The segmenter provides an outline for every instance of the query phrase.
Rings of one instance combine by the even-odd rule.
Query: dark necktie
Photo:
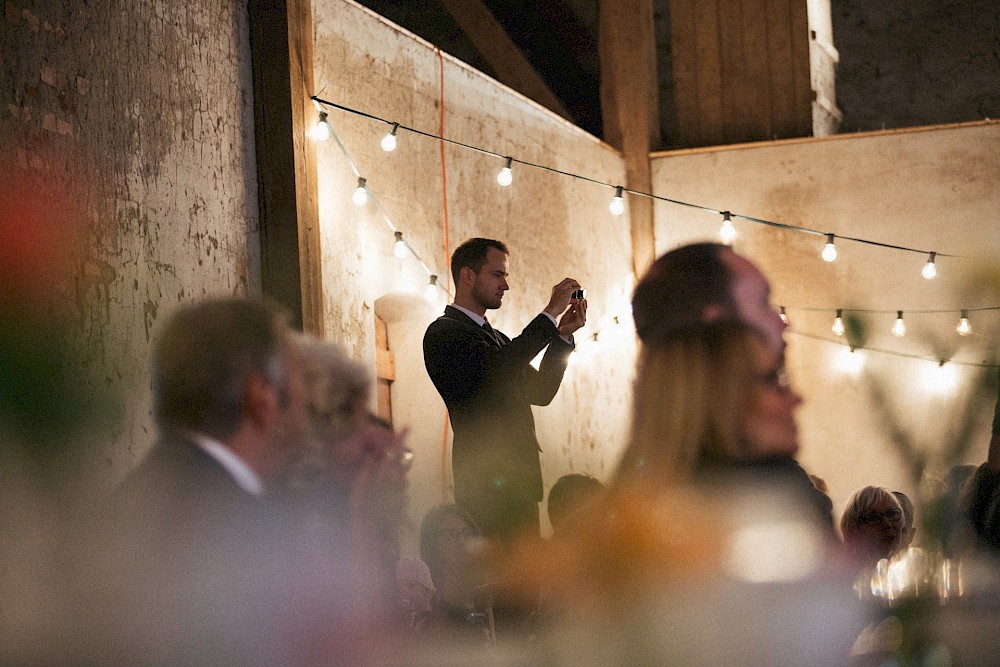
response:
[[[499,336],[491,326],[488,321],[484,320],[482,327],[495,342],[502,347],[503,343]]]

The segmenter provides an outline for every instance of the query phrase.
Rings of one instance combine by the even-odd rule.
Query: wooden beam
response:
[[[439,0],[496,74],[501,82],[563,117],[572,121],[572,116],[527,59],[486,6],[479,0]]]
[[[322,337],[320,249],[315,149],[305,134],[316,115],[309,97],[313,87],[311,0],[252,0],[248,3],[253,82],[262,292],[291,311],[295,326]]]
[[[626,173],[626,187],[636,191],[650,193],[652,188],[649,155],[651,145],[659,145],[659,119],[652,0],[599,0],[599,46],[601,65],[601,105],[605,131],[605,141],[622,150]],[[633,252],[633,271],[637,278],[642,274],[654,258],[655,249],[652,199],[629,195],[629,206]]]

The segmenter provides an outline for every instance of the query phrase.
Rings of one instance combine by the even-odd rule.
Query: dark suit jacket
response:
[[[498,331],[502,345],[457,308],[448,305],[444,314],[428,327],[423,340],[425,366],[432,381],[446,403],[454,433],[453,448],[453,469],[456,501],[474,503],[486,489],[506,489],[514,496],[537,503],[543,496],[541,471],[531,405],[547,405],[559,389],[573,346],[562,341],[556,327],[546,315],[540,313],[513,341]],[[537,371],[528,363],[547,345],[547,350]]]
[[[246,664],[270,650],[263,638],[271,634],[290,597],[288,557],[281,519],[267,501],[244,492],[222,466],[194,444],[176,436],[160,441],[138,468],[121,484],[103,510],[103,559],[98,568],[94,610],[105,615],[96,624],[108,636],[104,648],[108,663],[130,664],[134,659],[149,664]]]

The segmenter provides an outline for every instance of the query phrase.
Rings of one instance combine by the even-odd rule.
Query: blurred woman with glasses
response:
[[[862,567],[874,566],[881,559],[891,557],[901,546],[905,531],[905,515],[899,502],[891,490],[882,487],[868,486],[856,491],[848,501],[841,519],[840,525],[846,552]]]

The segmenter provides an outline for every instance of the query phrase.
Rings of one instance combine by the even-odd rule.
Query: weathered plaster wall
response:
[[[94,2],[6,0],[0,25],[1,116],[0,144],[7,169],[45,178],[53,188],[42,195],[44,207],[65,204],[65,195],[77,187],[85,230],[86,258],[74,264],[61,289],[50,295],[54,303],[68,308],[83,339],[81,362],[100,371],[99,383],[117,393],[115,429],[105,450],[87,457],[93,479],[112,481],[129,469],[150,446],[154,433],[149,413],[148,345],[160,321],[178,305],[209,294],[243,294],[259,292],[258,233],[246,3],[218,0],[189,3],[155,0],[126,3],[102,0]]]
[[[927,256],[839,241],[837,262],[828,265],[819,258],[824,238],[737,221],[736,250],[754,259],[771,279],[774,303],[786,305],[791,322],[788,359],[793,380],[807,399],[798,416],[803,447],[799,460],[827,481],[838,510],[854,489],[872,483],[912,491],[900,459],[884,432],[882,418],[869,397],[865,375],[846,375],[839,364],[847,353],[845,346],[812,337],[838,340],[830,331],[834,313],[806,311],[799,308],[865,308],[885,310],[952,310],[1000,305],[1000,286],[970,293],[969,277],[984,256],[1000,262],[1000,229],[994,213],[1000,205],[1000,123],[992,122],[930,130],[839,137],[656,155],[653,168],[655,192],[675,199],[826,232],[964,256],[938,259],[939,278],[928,282],[919,274]],[[869,371],[886,386],[894,409],[917,444],[929,450],[949,440],[973,370],[946,364],[941,373],[954,372],[958,388],[947,392],[936,363],[877,353],[859,352]],[[909,331],[902,340],[888,334],[896,313],[871,315],[872,336],[868,346],[899,353],[980,362],[988,355],[982,350],[998,341],[1000,322],[997,311],[971,314],[976,335],[962,339],[954,333],[958,313],[906,316]],[[720,216],[658,202],[655,215],[659,252],[690,240],[718,239]],[[968,462],[984,461],[992,403],[979,417]]]
[[[328,118],[381,207],[433,273],[446,280],[449,252],[470,236],[485,236],[503,239],[511,248],[511,292],[491,322],[513,335],[546,305],[552,286],[569,274],[589,288],[589,323],[579,340],[601,329],[601,340],[595,347],[583,344],[554,403],[535,411],[547,487],[567,471],[584,471],[605,478],[616,460],[624,436],[634,343],[627,325],[631,246],[627,218],[609,215],[610,189],[517,165],[512,187],[500,188],[494,180],[503,160],[453,146],[442,148],[437,141],[400,130],[397,150],[389,155],[378,147],[388,125],[332,109]],[[353,3],[342,0],[321,0],[314,5],[316,91],[324,99],[439,135],[442,103],[445,136],[457,141],[612,183],[624,181],[622,161],[616,152],[534,104],[446,55],[439,57],[432,46]],[[411,504],[414,529],[427,508],[448,493],[448,479],[442,479],[442,445],[445,421],[445,407],[424,372],[420,342],[426,326],[445,306],[443,293],[432,308],[419,296],[429,277],[414,259],[396,260],[391,254],[393,235],[373,203],[357,208],[349,200],[357,178],[334,140],[319,146],[318,160],[326,325],[330,337],[363,358],[373,360],[373,316],[376,311],[389,322],[390,345],[396,357],[397,379],[392,389],[395,426],[411,428],[410,444],[416,451]]]

